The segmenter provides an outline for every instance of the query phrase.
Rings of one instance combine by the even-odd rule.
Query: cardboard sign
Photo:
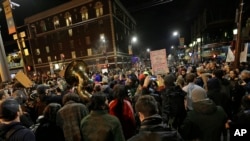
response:
[[[16,74],[15,78],[26,88],[28,88],[32,87],[33,83],[22,71],[20,71]]]
[[[150,57],[152,69],[153,73],[157,75],[158,74],[165,74],[169,73],[169,70],[167,62],[166,51],[165,49],[160,49],[162,50],[151,51],[150,53]]]

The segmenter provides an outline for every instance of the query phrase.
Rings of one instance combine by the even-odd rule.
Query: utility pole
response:
[[[241,25],[242,21],[242,17],[243,5],[244,5],[243,0],[241,0],[240,3],[239,10],[239,14],[238,16],[239,18],[237,22],[237,33],[238,31],[237,35],[236,44],[235,51],[235,55],[234,68],[239,68],[240,59],[241,47],[241,35],[242,23]]]

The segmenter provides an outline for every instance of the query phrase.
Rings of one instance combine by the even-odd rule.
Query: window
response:
[[[91,44],[90,37],[91,36],[87,36],[85,37],[86,43],[86,45],[90,45]]]
[[[87,49],[88,56],[91,56],[92,54],[92,49],[90,48]]]
[[[77,58],[76,57],[76,53],[77,52],[73,51],[71,53],[73,59]]]
[[[51,57],[49,56],[47,58],[49,63],[50,61],[51,63]]]
[[[40,24],[41,30],[42,32],[46,32],[47,31],[46,24],[44,21],[41,21]]]
[[[53,19],[54,28],[56,29],[60,27],[60,24],[59,19],[56,15]]]
[[[99,17],[103,15],[103,4],[101,2],[97,2],[95,5],[96,15],[96,17]]]
[[[46,46],[45,49],[46,49],[46,53],[49,53],[50,51],[49,46]]]
[[[36,55],[40,55],[40,49],[38,47],[36,50]]]
[[[41,64],[42,63],[42,59],[40,58],[38,58],[38,64]]]
[[[68,26],[72,25],[72,21],[71,14],[68,12],[66,12],[65,15],[66,25]],[[68,33],[70,37],[74,34],[73,33],[72,29],[70,29],[69,28]]]
[[[74,40],[70,40],[70,48],[72,48],[73,50],[74,46]]]
[[[67,26],[72,25],[72,21],[71,14],[68,12],[66,12],[65,15],[66,24]]]
[[[88,10],[85,6],[83,7],[82,7],[80,12],[81,14],[82,19],[83,21],[88,19]]]

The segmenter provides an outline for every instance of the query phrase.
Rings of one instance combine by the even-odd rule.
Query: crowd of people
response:
[[[228,140],[228,129],[230,134],[235,136],[230,136],[231,140],[239,140],[250,139],[249,133],[242,137],[235,134],[236,129],[250,129],[250,72],[248,66],[244,65],[237,69],[233,69],[227,64],[217,64],[213,61],[195,66],[187,66],[183,65],[174,67],[168,74],[154,74],[150,69],[123,72],[119,71],[106,72],[102,74],[98,72],[90,74],[91,83],[79,89],[77,85],[73,86],[68,85],[64,79],[54,75],[49,75],[42,79],[38,75],[30,79],[34,82],[34,87],[30,88],[24,88],[21,83],[15,80],[10,83],[2,83],[0,93],[0,141],[19,141],[108,141],[162,141],[175,140],[224,141]],[[81,94],[86,94],[89,98],[87,101],[82,99]]]

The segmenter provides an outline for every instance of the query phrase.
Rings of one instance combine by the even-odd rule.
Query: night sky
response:
[[[194,18],[205,8],[216,8],[221,9],[221,7],[226,7],[230,8],[231,13],[235,14],[235,8],[239,1],[237,0],[171,0],[120,0],[124,5],[129,10],[131,14],[135,19],[137,23],[136,32],[139,41],[137,47],[140,48],[149,48],[152,50],[165,48],[169,50],[171,46],[177,42],[177,39],[172,36],[172,32],[175,30],[179,31],[181,37],[185,37],[185,43],[189,44],[191,40],[190,37],[190,27]],[[22,26],[24,21],[23,19],[41,11],[48,9],[60,4],[70,1],[71,0],[11,0],[22,5],[14,9],[14,13],[15,19],[17,26]],[[6,21],[1,19],[5,18],[4,13],[3,10],[0,14],[0,23],[2,28],[2,34],[4,41],[9,40],[6,29]],[[172,1],[155,6],[149,6],[154,2],[158,1]],[[12,49],[6,49],[9,51]]]

